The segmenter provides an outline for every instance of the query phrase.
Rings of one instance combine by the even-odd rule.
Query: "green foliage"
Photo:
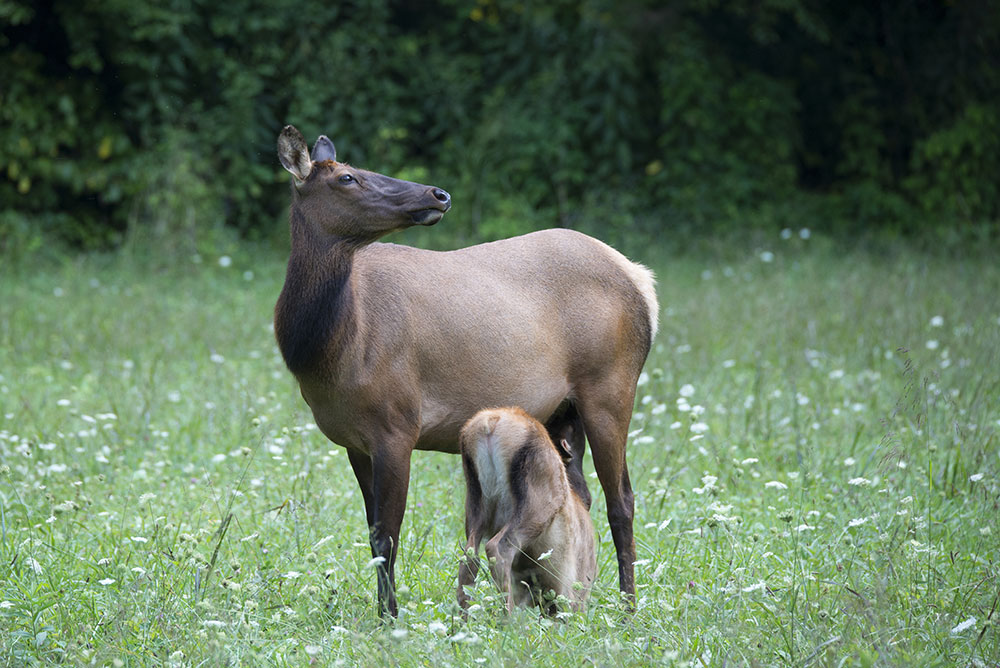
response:
[[[0,68],[5,74],[0,101],[0,251],[9,257],[56,237],[78,248],[118,246],[130,239],[178,233],[177,251],[210,242],[224,226],[245,235],[269,237],[281,228],[288,179],[274,158],[274,139],[284,123],[296,123],[310,139],[323,132],[333,138],[343,159],[368,168],[429,181],[451,190],[456,204],[452,243],[504,236],[541,226],[631,225],[636,233],[656,236],[679,225],[701,230],[767,220],[803,196],[827,196],[829,214],[816,225],[849,233],[880,227],[904,234],[945,219],[995,229],[1000,196],[995,185],[1000,87],[1000,19],[984,2],[900,6],[687,0],[665,6],[651,0],[560,0],[535,5],[514,0],[423,0],[415,4],[376,0],[336,3],[313,0],[36,3],[1,1]],[[766,225],[795,224],[785,218]]]
[[[954,123],[935,132],[919,143],[914,150],[912,176],[908,184],[920,206],[929,214],[961,221],[996,220],[1000,217],[1000,181],[995,177],[1000,174],[1000,106],[974,103],[966,107]],[[984,178],[993,174],[995,178]]]
[[[791,86],[726,58],[699,35],[682,32],[671,36],[659,68],[662,97],[658,158],[646,166],[646,174],[656,190],[659,200],[682,216],[689,216],[697,223],[737,219],[741,212],[761,202],[784,200],[794,191],[796,183],[795,149],[798,145],[797,103]]]

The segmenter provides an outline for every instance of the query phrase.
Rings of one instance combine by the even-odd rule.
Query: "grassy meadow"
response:
[[[457,615],[454,593],[463,536],[463,486],[458,459],[450,455],[415,453],[398,567],[402,610],[395,623],[379,623],[361,496],[343,450],[320,435],[275,347],[269,319],[284,274],[284,257],[245,246],[224,257],[185,258],[168,268],[150,266],[136,257],[84,257],[56,265],[0,269],[0,665],[331,666],[595,665],[996,666],[1000,663],[1000,525],[1000,265],[985,257],[951,261],[910,251],[840,251],[822,239],[795,232],[748,248],[720,245],[685,254],[646,257],[658,274],[662,324],[638,391],[628,456],[636,496],[637,612],[627,615],[618,597],[615,561],[602,495],[588,460],[598,540],[598,585],[587,611],[550,620],[526,610],[506,619],[499,598],[482,576],[469,621]]]

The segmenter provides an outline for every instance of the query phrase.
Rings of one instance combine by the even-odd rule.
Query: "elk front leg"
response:
[[[348,454],[351,465],[361,490],[365,507],[367,523],[370,537],[374,527],[374,495],[372,481],[372,461],[368,455],[359,451],[349,449]],[[373,547],[373,557],[375,556]]]
[[[350,451],[350,460],[365,499],[366,514],[369,525],[372,558],[382,558],[376,567],[380,615],[390,614],[397,617],[398,607],[396,599],[394,570],[398,549],[400,529],[405,510],[408,487],[411,448],[404,447],[395,449],[388,447],[379,448],[370,456]]]

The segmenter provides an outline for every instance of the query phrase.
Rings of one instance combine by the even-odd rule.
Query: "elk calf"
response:
[[[596,573],[594,529],[587,508],[568,480],[565,463],[573,456],[568,442],[563,439],[555,445],[543,425],[518,407],[481,410],[465,424],[459,437],[466,484],[466,553],[459,571],[458,602],[464,609],[469,604],[465,587],[474,583],[478,570],[479,543],[486,538],[486,551],[494,581],[507,596],[508,613],[517,605],[528,607],[538,605],[550,615],[556,612],[555,601],[545,595],[551,590],[569,599],[573,609],[579,609],[588,595]]]

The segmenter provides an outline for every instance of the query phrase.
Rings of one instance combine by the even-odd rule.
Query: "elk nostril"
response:
[[[443,203],[447,203],[450,202],[450,197],[449,193],[439,188],[435,188],[432,192],[433,196],[439,201]]]

